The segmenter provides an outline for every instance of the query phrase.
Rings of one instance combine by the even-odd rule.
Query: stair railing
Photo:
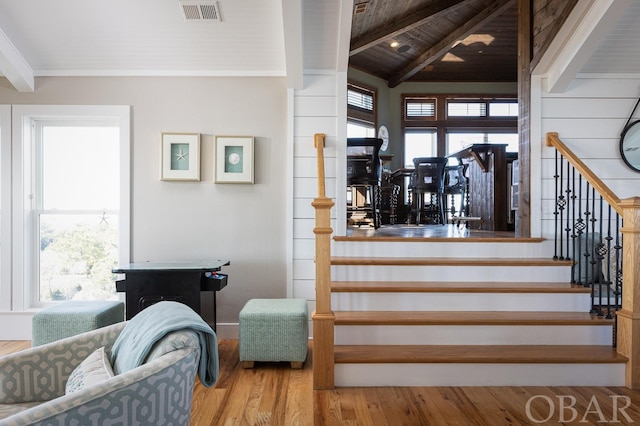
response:
[[[622,235],[620,231],[623,210],[620,205],[620,199],[553,133],[548,133],[546,145],[556,147],[555,170],[554,176],[556,193],[554,214],[555,218],[555,259],[573,260],[572,275],[572,283],[591,288],[591,313],[611,319],[615,311],[621,307],[622,281]],[[616,344],[614,333],[613,345]]]
[[[334,389],[334,332],[335,316],[331,308],[331,235],[333,231],[330,224],[330,210],[334,205],[333,201],[326,197],[325,190],[324,156],[325,134],[315,134],[314,139],[314,145],[317,151],[318,197],[313,200],[312,205],[315,209],[315,226],[313,231],[315,235],[316,297],[316,305],[315,310],[312,314],[313,326],[313,384],[315,390]]]
[[[557,133],[551,132],[546,134],[546,145],[556,149],[555,178],[556,197],[554,213],[555,217],[555,259],[573,259],[572,282],[591,288],[592,314],[615,319],[613,345],[619,353],[628,358],[625,381],[628,388],[640,388],[640,261],[640,196],[621,200],[560,140]]]

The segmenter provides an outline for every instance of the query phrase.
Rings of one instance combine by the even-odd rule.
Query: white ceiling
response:
[[[14,83],[15,74],[22,78],[45,76],[113,76],[121,75],[214,76],[285,76],[293,70],[335,68],[340,16],[340,0],[306,1],[306,9],[315,16],[305,20],[304,43],[302,33],[302,0],[218,0],[222,21],[185,21],[178,0],[11,0],[0,0],[0,75],[5,75]],[[300,56],[308,48],[315,52],[306,62]]]
[[[223,22],[197,21],[185,22],[178,0],[0,0],[0,76],[5,75],[17,90],[34,91],[34,76],[137,76],[159,75],[174,76],[287,76],[290,87],[299,86],[303,70],[347,70],[351,14],[354,0],[219,0]],[[580,64],[582,72],[639,73],[640,67],[640,0],[590,0],[594,1],[629,6],[614,25],[601,26],[607,30],[597,40],[588,60]]]

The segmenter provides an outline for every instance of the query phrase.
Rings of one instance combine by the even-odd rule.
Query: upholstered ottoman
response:
[[[120,322],[124,320],[124,303],[119,301],[67,301],[45,309],[35,314],[32,321],[32,346],[37,346]]]
[[[292,368],[301,368],[307,356],[308,340],[308,314],[307,301],[303,299],[252,299],[247,302],[240,312],[239,317],[240,330],[239,339],[240,348],[239,356],[244,368],[252,368],[255,361],[265,361],[269,362],[290,361]]]

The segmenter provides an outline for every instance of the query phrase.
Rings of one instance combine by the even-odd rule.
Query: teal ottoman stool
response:
[[[253,368],[255,361],[263,362],[273,362],[286,361],[291,362],[291,368],[301,368],[306,359],[308,344],[308,314],[307,301],[303,299],[253,299],[248,301],[239,313],[240,330],[239,335],[239,356],[244,368]]]
[[[67,301],[45,309],[35,314],[32,321],[32,346],[37,346],[120,322],[124,321],[124,303],[119,301]]]

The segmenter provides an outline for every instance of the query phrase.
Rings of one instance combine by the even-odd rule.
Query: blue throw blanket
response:
[[[140,366],[144,361],[155,343],[171,332],[185,329],[195,331],[199,336],[201,351],[199,366],[199,375],[201,383],[208,387],[215,385],[219,374],[217,339],[215,332],[198,314],[185,304],[171,301],[163,301],[152,305],[136,314],[126,325],[114,343],[111,354],[111,361],[116,373],[124,372]]]

